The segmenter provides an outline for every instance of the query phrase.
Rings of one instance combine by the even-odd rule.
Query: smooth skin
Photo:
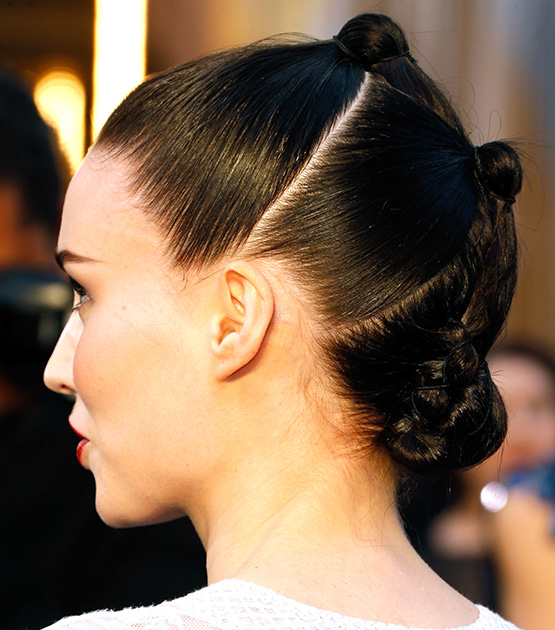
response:
[[[407,540],[396,510],[394,473],[382,454],[353,449],[352,424],[345,401],[338,397],[324,373],[314,338],[320,334],[306,296],[287,278],[287,268],[273,260],[225,259],[211,269],[184,270],[171,266],[162,235],[141,209],[140,200],[128,192],[130,165],[92,149],[72,181],[65,202],[57,252],[66,271],[81,286],[74,311],[46,369],[45,381],[51,389],[77,397],[69,423],[90,442],[83,448],[82,463],[95,475],[97,512],[110,526],[125,526],[158,522],[189,514],[206,549],[209,583],[232,577],[251,580],[304,603],[351,616],[421,627],[444,628],[469,624],[477,618],[477,608],[445,584],[422,562]]]

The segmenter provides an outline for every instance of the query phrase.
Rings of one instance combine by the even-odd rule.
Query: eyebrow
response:
[[[69,250],[66,249],[58,251],[55,256],[55,260],[62,270],[65,270],[65,265],[68,263],[82,263],[99,262],[91,258],[77,254]]]

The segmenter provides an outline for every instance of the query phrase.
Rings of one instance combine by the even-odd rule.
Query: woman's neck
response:
[[[288,567],[289,574],[300,558],[312,557],[313,568],[319,562],[328,569],[331,563],[343,568],[346,556],[352,552],[359,559],[365,549],[373,550],[396,545],[404,536],[398,517],[392,492],[385,489],[382,474],[374,484],[367,478],[368,472],[346,472],[335,460],[329,468],[320,461],[318,467],[304,465],[292,468],[289,464],[282,470],[267,476],[264,481],[237,495],[208,527],[204,537],[207,553],[209,582],[231,577],[253,579],[266,573],[275,573],[278,566]]]
[[[338,495],[333,483],[312,477],[302,490],[274,502],[275,509],[269,513],[261,509],[259,498],[253,504],[247,498],[212,527],[207,538],[207,564],[209,583],[228,578],[236,578],[260,584],[294,600],[319,608],[354,617],[420,627],[450,627],[469,624],[476,619],[476,609],[433,574],[409,544],[399,520],[393,499],[378,490],[374,495],[368,481],[354,501],[353,485]],[[253,496],[259,497],[272,492],[267,486]],[[441,602],[430,611],[429,601]]]
[[[323,609],[355,617],[421,627],[449,627],[471,623],[477,616],[475,608],[438,578],[419,557],[408,542],[398,515],[391,481],[387,484],[379,466],[338,463],[338,458],[329,457],[328,465],[319,457],[319,467],[300,457],[295,465],[286,462],[258,484],[241,484],[247,491],[227,495],[227,504],[216,519],[207,521],[201,535],[207,551],[207,567],[209,584],[229,578],[246,580],[265,586],[289,598]],[[429,606],[429,601],[440,602],[432,611]]]

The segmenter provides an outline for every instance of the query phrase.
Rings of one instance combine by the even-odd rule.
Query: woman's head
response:
[[[421,471],[468,466],[492,454],[505,435],[505,414],[484,360],[506,317],[514,286],[516,260],[511,198],[520,190],[521,174],[517,153],[498,141],[474,149],[448,100],[406,52],[408,47],[400,29],[385,16],[365,15],[348,22],[334,41],[275,39],[209,56],[149,79],[126,98],[106,123],[89,157],[128,164],[126,186],[148,220],[159,229],[168,263],[185,276],[214,270],[235,259],[272,263],[291,292],[301,296],[320,380],[349,411],[349,426],[359,448],[379,448],[402,466]]]

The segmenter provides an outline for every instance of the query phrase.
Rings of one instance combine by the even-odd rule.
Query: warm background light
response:
[[[36,84],[34,92],[35,101],[41,114],[48,124],[56,130],[60,146],[66,157],[71,171],[74,172],[83,158],[85,150],[85,117],[86,97],[84,85],[78,76],[70,70],[56,68],[44,74]]]
[[[146,66],[146,26],[147,0],[95,0],[95,7],[93,93],[92,134],[94,139],[110,113],[133,88],[144,79]]]

